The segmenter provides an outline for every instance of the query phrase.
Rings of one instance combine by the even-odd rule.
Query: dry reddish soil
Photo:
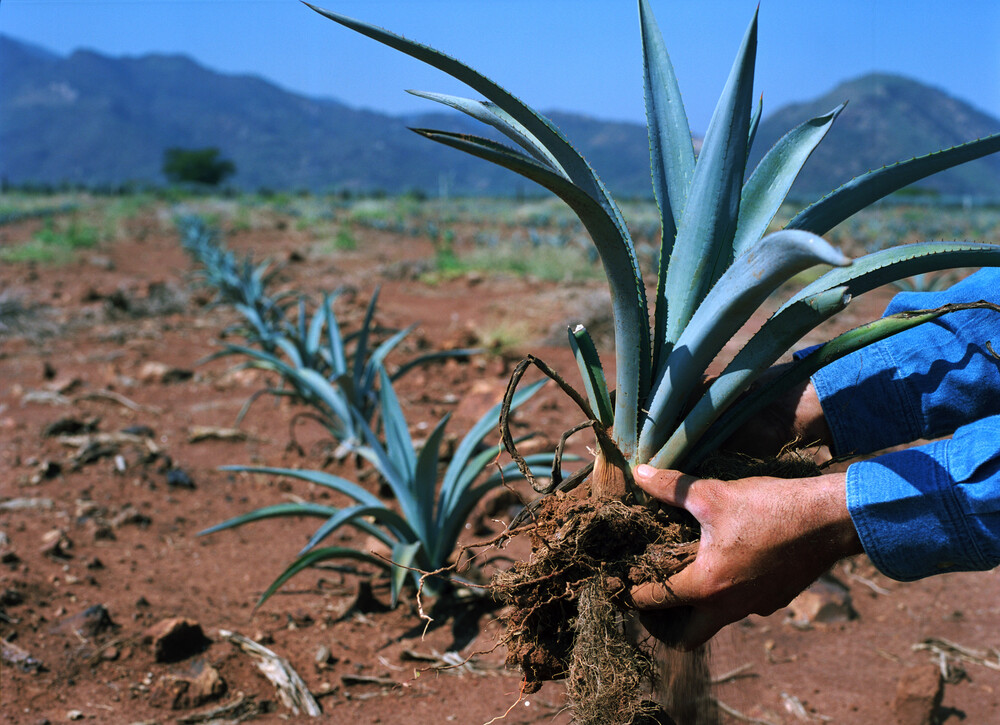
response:
[[[505,714],[507,723],[569,723],[560,683],[519,701],[519,674],[503,670],[494,609],[479,597],[438,612],[425,628],[411,592],[390,612],[387,584],[371,572],[329,569],[301,574],[255,613],[253,603],[304,543],[316,521],[271,521],[202,538],[197,531],[252,508],[292,500],[340,502],[321,488],[268,476],[237,475],[216,470],[227,463],[321,468],[357,478],[353,463],[327,464],[328,439],[306,420],[293,425],[298,448],[289,446],[296,407],[262,397],[240,426],[246,438],[193,440],[200,427],[232,428],[242,404],[267,381],[264,373],[232,372],[227,361],[197,362],[217,349],[219,332],[237,318],[190,286],[192,266],[164,215],[132,219],[127,237],[64,266],[6,265],[0,269],[0,287],[23,311],[0,341],[0,628],[5,645],[0,692],[3,722],[35,724],[79,720],[104,723],[196,722],[199,714],[236,702],[244,709],[215,719],[296,720],[246,654],[219,635],[232,630],[257,640],[288,660],[319,700],[325,721],[359,723],[484,723]],[[832,571],[848,592],[854,616],[796,625],[788,611],[747,619],[724,630],[712,643],[713,694],[741,716],[723,715],[723,722],[891,722],[903,711],[894,706],[898,684],[925,667],[932,695],[938,668],[948,676],[935,717],[944,723],[1000,722],[999,579],[996,573],[948,575],[906,585],[885,579],[861,556]],[[461,435],[501,394],[515,353],[531,350],[574,378],[567,349],[535,343],[572,318],[572,310],[602,290],[598,284],[567,290],[554,283],[477,275],[431,285],[398,273],[399,262],[429,258],[429,242],[360,230],[359,252],[317,253],[309,234],[276,224],[229,236],[229,246],[288,261],[281,284],[315,293],[347,283],[358,290],[337,309],[345,328],[357,323],[376,284],[383,284],[378,322],[391,327],[422,323],[396,361],[424,346],[441,349],[489,338],[490,332],[516,319],[525,339],[514,353],[432,366],[401,381],[400,394],[416,437],[448,410],[455,413],[449,431]],[[169,617],[199,624],[208,640],[170,662],[157,662],[146,630]],[[521,430],[540,430],[550,441],[579,417],[556,391],[549,388],[518,413]],[[82,449],[79,442],[52,425],[89,427],[91,436],[146,425],[154,436]],[[510,515],[509,500],[488,500],[469,523],[468,540],[488,539]],[[915,647],[929,638],[945,639],[984,656],[959,659]],[[484,553],[484,571],[527,553],[527,543],[517,540],[504,550]],[[214,670],[200,705],[176,678]],[[39,225],[25,222],[0,229],[4,245],[26,240]],[[888,296],[875,293],[851,321],[876,315]],[[371,583],[376,604],[357,599],[361,581]],[[337,544],[366,548],[359,535],[346,531]],[[458,652],[465,666],[441,669],[447,652]],[[378,484],[370,476],[359,479],[373,491]]]

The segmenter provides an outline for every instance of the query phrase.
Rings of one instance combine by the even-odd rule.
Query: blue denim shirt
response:
[[[833,437],[834,454],[865,454],[919,439],[950,438],[885,454],[849,466],[847,473],[847,505],[866,552],[882,573],[904,582],[947,571],[990,569],[1000,564],[1000,362],[985,347],[988,341],[1000,352],[1000,313],[983,309],[952,313],[882,341],[836,361],[814,375],[813,380]],[[941,293],[900,293],[891,302],[885,314],[979,300],[1000,303],[1000,269],[987,267]]]

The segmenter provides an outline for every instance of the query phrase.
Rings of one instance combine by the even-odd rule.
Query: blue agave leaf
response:
[[[657,381],[646,422],[640,435],[639,457],[647,462],[666,441],[677,421],[681,410],[704,371],[722,348],[767,297],[781,284],[799,272],[817,264],[845,265],[851,262],[821,238],[809,233],[785,230],[768,236],[756,247],[738,258],[702,303],[658,372]]]
[[[734,236],[736,231],[741,189],[747,157],[757,34],[757,15],[756,11],[745,35],[732,70],[709,125],[696,166],[667,271],[666,284],[667,316],[665,338],[667,343],[674,343],[687,325],[698,305],[732,261]]]
[[[824,234],[842,221],[875,202],[908,185],[946,169],[1000,151],[1000,132],[947,149],[870,171],[853,179],[822,199],[805,209],[789,222],[787,228],[802,229],[818,234]]]

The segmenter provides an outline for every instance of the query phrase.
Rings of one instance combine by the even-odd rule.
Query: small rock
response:
[[[8,587],[4,589],[2,593],[0,593],[0,606],[16,606],[22,604],[24,601],[24,596],[19,590]]]
[[[53,627],[53,631],[60,632],[74,632],[85,638],[93,638],[119,627],[112,619],[108,610],[104,605],[98,604],[90,607],[61,621]]]
[[[787,622],[798,628],[807,628],[816,623],[844,622],[856,619],[858,615],[854,609],[848,588],[832,576],[827,575],[821,578],[796,597],[789,605],[790,612]]]
[[[936,712],[940,705],[943,697],[943,685],[940,669],[937,665],[929,663],[911,667],[904,671],[897,683],[897,689],[894,704],[894,711],[898,725],[931,725],[936,722]]]
[[[36,473],[31,477],[30,481],[32,485],[37,485],[42,482],[56,478],[62,473],[62,465],[56,461],[46,460],[39,464]]]
[[[72,559],[72,554],[73,542],[62,529],[55,529],[46,533],[42,538],[43,545],[41,549],[41,553],[47,556],[59,559]]]
[[[144,632],[143,642],[151,645],[155,661],[160,662],[176,662],[198,653],[204,651],[211,642],[205,635],[199,623],[185,618],[171,618],[160,621]]]
[[[116,541],[116,537],[111,526],[104,521],[94,520],[90,520],[87,522],[93,541]]]
[[[175,467],[168,470],[166,476],[168,486],[175,488],[180,488],[192,490],[196,488],[194,481],[183,468]]]
[[[99,419],[95,418],[84,420],[74,417],[63,417],[46,425],[41,432],[44,437],[54,437],[62,435],[80,435],[93,432],[97,430]]]
[[[174,710],[193,708],[218,698],[226,692],[227,685],[217,670],[202,660],[195,660],[186,671],[165,676],[153,686],[150,699],[151,704],[156,707],[167,707]]]
[[[66,716],[67,720],[74,721],[84,719],[85,716],[83,712],[79,710],[69,710]]]
[[[4,639],[0,639],[0,661],[6,666],[12,666],[26,673],[36,673],[46,671],[47,668],[27,651],[15,644]]]
[[[326,669],[331,667],[338,662],[338,658],[333,655],[329,647],[322,645],[317,650],[314,659],[317,669]]]
[[[172,367],[163,363],[154,361],[147,361],[140,369],[137,376],[140,381],[147,383],[155,383],[166,384],[190,380],[193,376],[193,372],[189,370]]]

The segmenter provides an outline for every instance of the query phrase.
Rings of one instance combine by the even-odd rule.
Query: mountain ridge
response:
[[[818,98],[784,106],[762,119],[750,158],[750,167],[755,166],[766,150],[791,128],[809,119],[828,113],[842,103],[847,104],[824,140],[816,149],[793,188],[793,195],[812,196],[828,192],[867,170],[953,146],[1000,131],[1000,122],[966,102],[913,79],[890,73],[873,73],[845,81]],[[948,196],[976,196],[998,199],[996,183],[1000,176],[1000,155],[994,155],[941,173],[921,183],[920,187]],[[863,153],[845,153],[845,149],[859,150]]]
[[[485,127],[459,114],[441,111],[397,116],[350,106],[338,99],[307,97],[254,74],[219,74],[185,55],[160,53],[114,58],[86,48],[64,57],[0,33],[0,176],[12,183],[120,184],[129,181],[162,183],[162,155],[165,148],[217,146],[238,167],[231,183],[241,188],[383,191],[395,193],[417,188],[433,194],[446,187],[451,193],[470,196],[541,193],[534,185],[509,172],[417,137],[406,126],[428,126],[483,135]],[[1000,122],[965,102],[911,79],[885,74],[873,74],[843,82],[824,96],[779,108],[762,119],[748,168],[752,169],[768,147],[792,127],[849,99],[849,104],[794,185],[793,195],[806,197],[824,193],[865,170],[1000,130]],[[644,125],[555,110],[548,115],[588,159],[615,196],[651,197],[647,140]],[[1000,198],[1000,155],[935,176],[924,185],[942,194]]]

